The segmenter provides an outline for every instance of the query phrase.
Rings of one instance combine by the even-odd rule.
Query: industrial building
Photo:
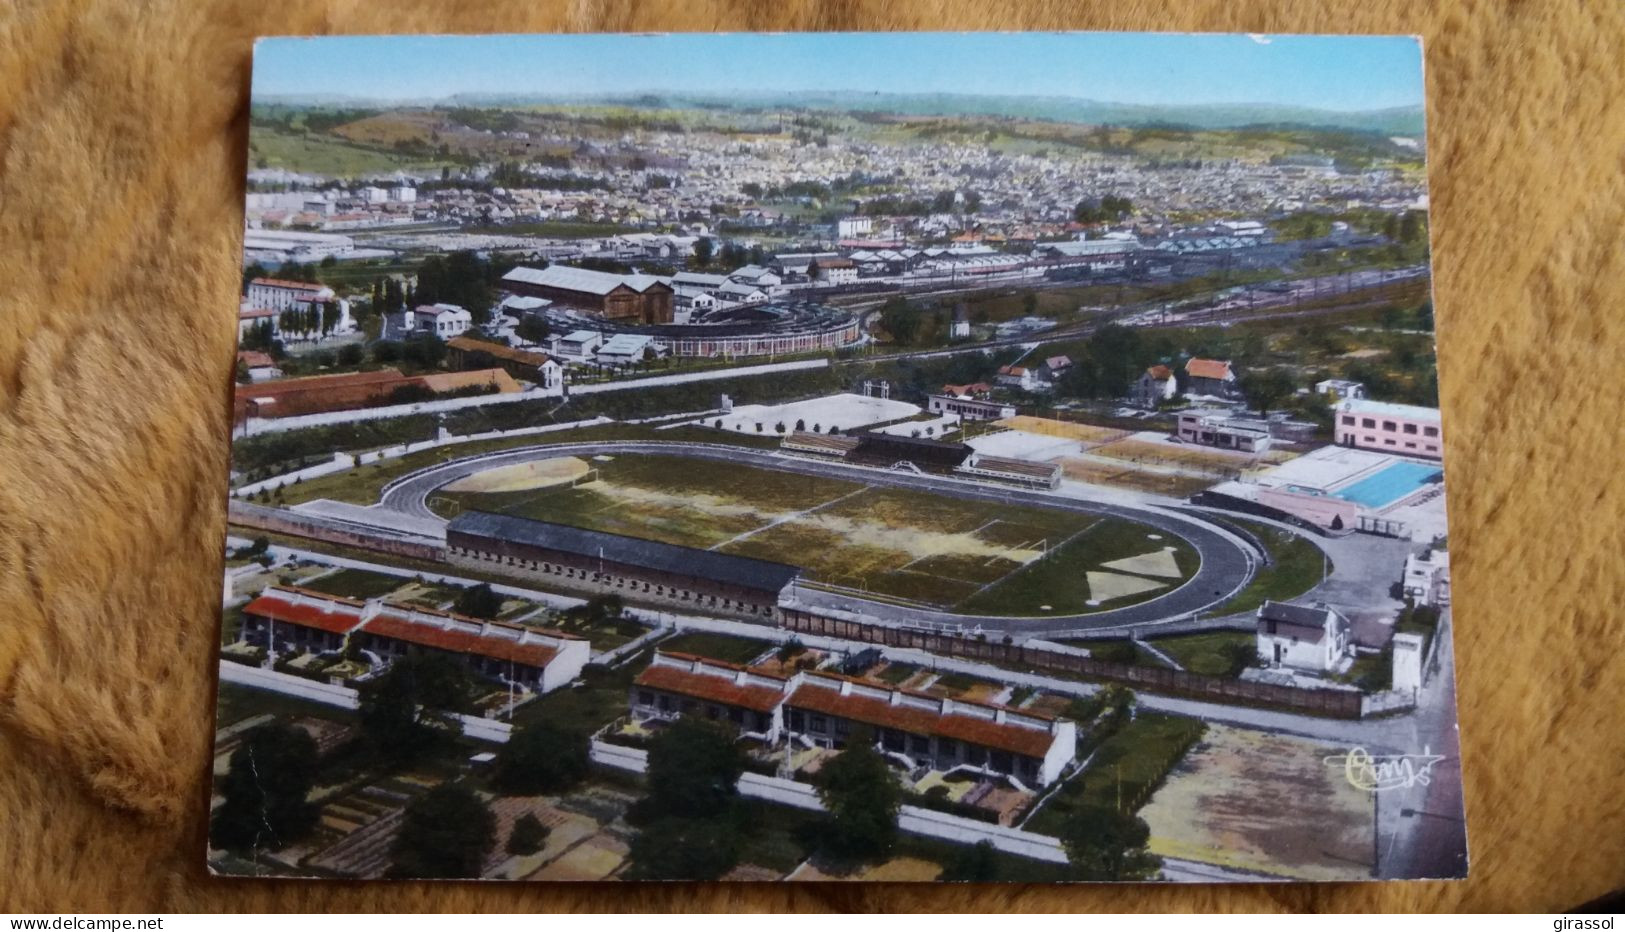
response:
[[[521,266],[510,271],[502,279],[502,286],[515,294],[546,299],[561,305],[569,306],[608,320],[647,324],[671,323],[674,311],[674,289],[666,280],[650,275],[609,273],[558,265],[552,265],[540,270]]]

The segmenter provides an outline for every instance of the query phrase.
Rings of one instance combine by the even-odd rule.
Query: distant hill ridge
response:
[[[296,106],[451,106],[474,107],[531,106],[542,104],[606,104],[648,108],[753,110],[764,109],[793,109],[887,113],[908,116],[980,116],[1122,126],[1164,125],[1198,129],[1233,129],[1250,126],[1295,126],[1336,129],[1416,137],[1424,132],[1424,111],[1420,105],[1356,111],[1344,111],[1265,103],[1153,105],[1126,104],[1063,96],[1033,96],[938,93],[924,94],[852,91],[742,92],[732,93],[647,93],[588,95],[466,93],[435,99],[385,101],[339,95],[257,95],[254,103]]]

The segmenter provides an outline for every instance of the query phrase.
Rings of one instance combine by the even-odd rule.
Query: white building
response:
[[[1174,399],[1178,393],[1176,376],[1169,367],[1161,364],[1149,367],[1139,378],[1134,388],[1133,401],[1142,408],[1155,409],[1160,404]]]
[[[1417,605],[1441,607],[1449,606],[1450,599],[1449,554],[1446,550],[1431,550],[1407,556],[1402,583],[1403,594]]]
[[[620,366],[644,361],[646,353],[652,350],[659,354],[653,337],[642,334],[623,333],[614,335],[599,348],[595,360],[601,364]]]
[[[1266,600],[1257,611],[1257,653],[1267,666],[1288,668],[1314,673],[1337,672],[1347,669],[1354,656],[1350,622],[1346,617],[1322,603],[1308,606]]]
[[[1338,379],[1327,379],[1316,383],[1314,387],[1316,393],[1329,396],[1329,400],[1335,403],[1339,401],[1364,399],[1368,397],[1364,384],[1357,381]]]
[[[603,342],[603,336],[600,332],[585,330],[576,330],[562,336],[555,336],[550,341],[549,351],[551,355],[569,362],[580,363],[590,362]]]
[[[249,283],[245,297],[240,306],[239,323],[240,334],[263,320],[270,320],[274,337],[292,340],[315,340],[331,335],[349,333],[355,329],[348,300],[337,298],[332,289],[324,285],[267,278],[256,278]],[[290,322],[290,312],[314,312],[313,326],[296,326]]]
[[[400,339],[430,332],[444,341],[465,333],[471,328],[472,320],[470,312],[458,305],[440,303],[431,305],[424,305],[385,316],[384,339]]]
[[[868,217],[848,217],[837,220],[837,236],[841,239],[849,239],[869,236],[873,230],[873,219]]]
[[[266,278],[254,278],[248,285],[245,297],[249,306],[256,308],[283,311],[309,304],[335,300],[337,294],[330,288],[321,284]]]

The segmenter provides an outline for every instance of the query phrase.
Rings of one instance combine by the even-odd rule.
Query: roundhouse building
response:
[[[775,618],[779,600],[802,572],[796,566],[505,515],[470,510],[453,518],[447,527],[447,558],[452,564],[485,569],[499,565],[504,573],[578,590],[619,593],[628,598],[759,618]]]
[[[845,310],[810,301],[776,301],[768,303],[703,309],[695,306],[687,323],[646,324],[631,320],[593,322],[590,326],[604,334],[630,333],[649,336],[670,355],[680,357],[720,358],[786,354],[835,350],[858,343],[863,337],[858,318]],[[550,309],[544,316],[557,333],[575,331],[588,324],[564,308]]]

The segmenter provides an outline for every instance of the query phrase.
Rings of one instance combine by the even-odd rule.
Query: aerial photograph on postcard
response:
[[[256,44],[249,116],[208,863],[221,876],[520,880],[1335,881],[1465,877],[1468,858],[1456,718],[1445,473],[1431,291],[1422,47],[1415,37],[1058,33],[271,37]]]

